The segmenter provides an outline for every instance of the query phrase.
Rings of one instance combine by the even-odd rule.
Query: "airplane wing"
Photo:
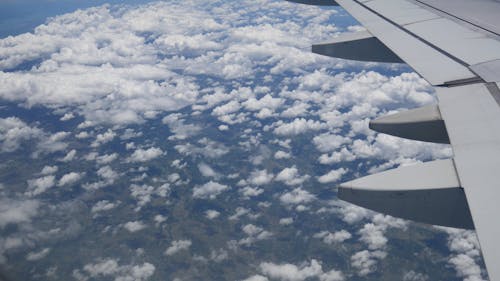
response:
[[[334,57],[366,61],[389,62],[405,62],[436,89],[438,104],[379,118],[370,122],[370,129],[409,139],[451,144],[455,156],[451,159],[434,161],[413,166],[394,169],[341,184],[339,188],[339,198],[356,204],[392,215],[428,223],[476,230],[490,280],[500,280],[500,221],[500,203],[500,106],[500,2],[493,0],[291,0],[300,3],[318,5],[340,5],[366,27],[367,31],[342,36],[331,42],[312,46],[313,52]]]

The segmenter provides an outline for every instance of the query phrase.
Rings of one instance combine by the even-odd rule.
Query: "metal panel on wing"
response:
[[[396,54],[375,37],[368,32],[357,32],[353,33],[349,33],[343,34],[332,41],[328,43],[316,44],[312,46],[312,52],[319,54],[337,58],[362,61],[397,63],[405,63]]]

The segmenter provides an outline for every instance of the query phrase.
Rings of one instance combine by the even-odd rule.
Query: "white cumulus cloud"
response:
[[[210,199],[214,199],[221,193],[226,190],[230,189],[230,187],[226,185],[218,183],[219,182],[210,181],[210,182],[203,184],[205,185],[198,186],[193,189],[193,198]]]
[[[190,248],[192,244],[191,240],[175,240],[177,241],[172,241],[171,246],[166,249],[165,254],[165,255],[170,256],[175,254],[183,250],[186,250]]]
[[[138,149],[133,152],[129,159],[132,162],[146,162],[156,158],[164,154],[164,153],[160,148],[152,147],[151,148],[145,149]]]

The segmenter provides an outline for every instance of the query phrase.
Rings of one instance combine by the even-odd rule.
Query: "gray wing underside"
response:
[[[475,229],[477,233],[490,280],[500,280],[500,219],[500,206],[498,202],[500,194],[500,27],[500,2],[493,0],[350,0],[322,1],[295,0],[294,2],[321,5],[340,5],[366,27],[366,32],[343,35],[330,42],[313,45],[313,52],[334,57],[367,61],[390,62],[405,62],[436,89],[439,104],[373,120],[370,124],[371,129],[397,136],[417,140],[452,144],[454,159],[434,161],[415,166],[395,169],[342,184],[339,188],[339,197],[347,201],[392,215],[423,222],[448,226]]]

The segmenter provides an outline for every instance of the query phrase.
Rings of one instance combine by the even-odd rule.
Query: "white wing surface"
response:
[[[291,2],[321,5],[340,5],[367,28],[367,32],[346,35],[332,42],[313,45],[313,52],[334,57],[370,61],[405,62],[427,81],[435,87],[439,103],[433,106],[413,110],[373,120],[370,124],[371,129],[397,136],[418,140],[445,143],[451,143],[454,155],[453,159],[425,163],[419,166],[400,168],[341,184],[339,188],[339,197],[347,201],[392,215],[434,224],[476,229],[490,280],[500,280],[500,131],[500,2],[493,0],[352,0],[318,1],[297,0]]]

